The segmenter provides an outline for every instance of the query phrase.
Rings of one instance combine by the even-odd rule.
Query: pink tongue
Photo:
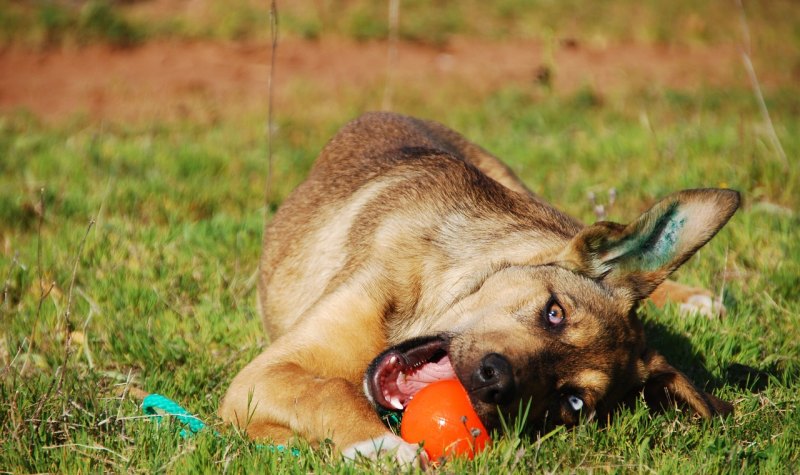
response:
[[[448,356],[445,356],[437,362],[425,364],[418,368],[414,371],[407,374],[400,373],[396,382],[398,390],[408,399],[412,398],[417,392],[430,383],[441,380],[456,379],[456,376]]]

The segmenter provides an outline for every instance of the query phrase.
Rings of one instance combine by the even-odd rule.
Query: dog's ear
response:
[[[601,279],[612,287],[624,290],[635,300],[645,298],[676,269],[688,259],[723,227],[739,206],[740,197],[737,191],[720,189],[699,189],[681,191],[663,199],[627,226],[609,222],[599,222],[585,228],[575,236],[557,258],[557,264],[571,269],[595,279]]]
[[[670,365],[663,356],[654,351],[650,351],[643,359],[644,374],[642,390],[646,404],[652,409],[663,410],[676,405],[690,408],[693,412],[705,418],[710,418],[716,415],[725,416],[733,412],[733,405],[699,389],[681,372]]]

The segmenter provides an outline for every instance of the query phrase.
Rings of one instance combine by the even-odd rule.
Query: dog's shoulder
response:
[[[346,124],[324,147],[309,177],[313,181],[319,179],[329,182],[333,177],[337,182],[346,183],[350,190],[373,179],[389,170],[399,166],[407,171],[416,168],[423,168],[429,171],[445,169],[453,176],[463,172],[471,176],[476,172],[497,182],[505,187],[530,199],[538,200],[516,176],[508,166],[486,150],[467,139],[459,133],[437,122],[412,117],[390,112],[368,112]]]
[[[351,166],[355,162],[393,156],[396,152],[404,149],[433,150],[463,158],[455,142],[467,140],[440,124],[389,112],[368,112],[346,124],[325,146],[317,163],[318,166],[324,166],[334,161],[338,167]]]

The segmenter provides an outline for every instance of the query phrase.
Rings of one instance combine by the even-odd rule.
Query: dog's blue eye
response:
[[[567,398],[567,401],[570,406],[573,410],[573,411],[577,412],[581,410],[584,404],[583,400],[575,395],[572,395]]]
[[[557,302],[554,301],[549,304],[546,312],[546,316],[549,324],[554,325],[559,325],[563,322],[565,317],[565,313],[563,309]]]

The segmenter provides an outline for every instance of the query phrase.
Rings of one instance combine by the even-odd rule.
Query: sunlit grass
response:
[[[245,117],[212,128],[180,123],[144,126],[82,123],[48,128],[23,115],[0,119],[0,277],[3,283],[0,310],[0,469],[17,472],[114,471],[289,471],[294,473],[372,471],[375,465],[343,465],[329,448],[303,447],[299,457],[264,450],[216,424],[215,408],[233,374],[267,343],[254,304],[254,282],[265,210],[266,154],[262,118]],[[608,218],[625,222],[661,196],[686,187],[725,186],[741,190],[746,201],[731,223],[680,272],[680,280],[725,293],[729,311],[723,319],[681,318],[675,308],[642,310],[651,340],[677,366],[718,395],[735,402],[736,416],[701,423],[674,412],[656,416],[639,406],[623,413],[607,427],[590,425],[554,433],[544,440],[507,435],[474,461],[454,461],[444,472],[619,471],[703,472],[780,471],[797,465],[800,421],[795,409],[800,335],[798,290],[800,272],[798,167],[784,168],[768,142],[750,91],[663,92],[587,101],[583,95],[561,98],[511,88],[474,101],[420,100],[398,96],[399,110],[444,122],[505,159],[536,192],[587,222],[595,218],[586,196],[592,190],[602,201],[611,187],[619,194]],[[286,108],[277,112],[271,210],[301,181],[324,142],[356,112],[332,110],[320,115]],[[143,419],[134,399],[117,397],[127,385],[171,396],[224,433],[183,440],[172,427]],[[795,165],[800,146],[797,94],[777,91],[767,96],[780,141]],[[66,334],[72,337],[65,365]],[[94,224],[80,248],[91,219]]]

